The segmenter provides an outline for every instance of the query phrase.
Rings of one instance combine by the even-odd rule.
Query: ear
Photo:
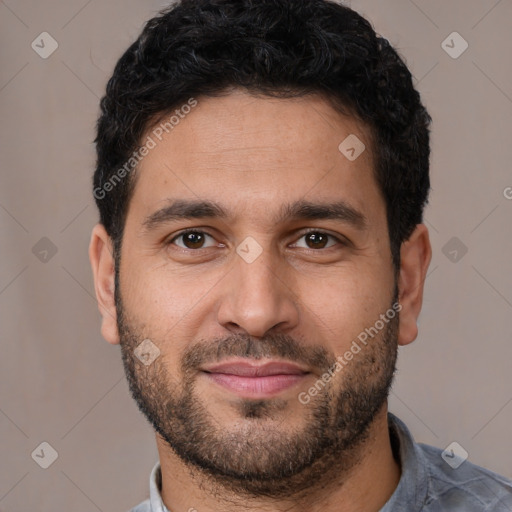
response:
[[[102,316],[102,321],[101,332],[106,341],[112,344],[119,344],[119,335],[117,327],[117,321],[114,290],[115,290],[115,266],[112,243],[110,238],[102,224],[98,224],[93,227],[89,248],[89,257],[92,268],[94,278],[95,290],[99,310]]]
[[[398,341],[399,345],[407,345],[416,339],[418,332],[417,320],[422,307],[424,283],[432,254],[428,231],[427,227],[423,224],[418,224],[408,240],[402,243],[400,255],[400,272],[398,284],[401,308],[399,318],[399,330]]]

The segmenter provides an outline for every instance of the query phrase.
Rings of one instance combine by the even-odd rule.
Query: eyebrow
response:
[[[333,202],[321,203],[299,200],[282,206],[280,213],[272,220],[276,225],[287,220],[335,220],[344,222],[361,231],[368,228],[368,219],[362,212],[356,209],[345,201],[341,200]],[[215,218],[226,220],[231,217],[223,206],[213,201],[205,200],[199,200],[169,199],[166,205],[145,218],[142,224],[143,231],[147,233],[167,223],[178,220]]]

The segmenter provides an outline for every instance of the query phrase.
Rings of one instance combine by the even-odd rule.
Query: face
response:
[[[397,348],[398,314],[388,314],[397,299],[384,204],[374,178],[371,146],[367,129],[353,118],[339,115],[320,96],[291,99],[256,98],[239,91],[222,98],[198,98],[198,105],[142,159],[126,222],[115,290],[118,335],[130,388],[136,402],[162,439],[182,459],[214,479],[254,494],[269,492],[285,494],[331,468],[350,468],[376,414],[383,409],[394,371]],[[354,160],[349,160],[337,147],[350,135],[355,135],[367,148]],[[150,364],[143,364],[133,353],[148,338],[160,353]]]

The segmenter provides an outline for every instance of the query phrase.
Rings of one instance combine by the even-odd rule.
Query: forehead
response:
[[[375,180],[373,170],[374,162],[369,128],[355,118],[339,114],[320,95],[288,99],[256,97],[242,91],[236,91],[226,96],[217,98],[197,98],[197,105],[185,115],[175,116],[172,126],[167,124],[167,131],[153,127],[144,136],[142,144],[150,138],[152,147],[138,165],[136,186],[130,205],[128,218],[142,219],[168,202],[168,198],[207,199],[226,205],[229,214],[248,215],[255,223],[259,215],[275,219],[283,205],[300,199],[330,201],[343,200],[371,215],[371,209],[382,210],[383,204]],[[365,148],[355,160],[347,157],[363,149],[363,143]]]

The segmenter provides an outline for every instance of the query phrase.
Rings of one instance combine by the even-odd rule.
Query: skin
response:
[[[184,373],[180,364],[194,343],[202,347],[240,335],[270,350],[273,336],[283,335],[308,352],[319,350],[331,359],[349,350],[352,341],[391,307],[395,284],[384,202],[372,173],[374,164],[368,128],[354,118],[340,115],[320,96],[285,99],[258,98],[237,90],[222,98],[198,98],[198,105],[141,161],[136,187],[128,209],[119,270],[119,285],[126,332],[120,332],[119,303],[116,309],[114,260],[111,241],[101,223],[93,228],[89,252],[102,322],[101,333],[110,344],[121,344],[125,361],[147,397],[163,402],[167,396],[182,396],[186,382],[194,382],[193,395],[219,433],[235,434],[241,441],[252,435],[265,454],[267,434],[277,443],[290,437],[290,432],[304,431],[311,419],[311,411],[323,400],[335,407],[324,390],[306,406],[297,401],[298,392],[307,391],[322,376],[322,369],[310,365],[306,377],[262,406],[262,417],[253,418],[243,415],[248,402],[212,382],[199,372]],[[224,478],[215,478],[183,459],[156,433],[162,473],[162,498],[172,511],[258,510],[263,511],[378,511],[394,492],[400,477],[400,467],[393,457],[388,431],[386,400],[372,418],[364,437],[335,456],[327,454],[320,472],[307,469],[271,496],[241,488]],[[397,285],[401,309],[395,332],[380,333],[367,348],[334,377],[326,389],[337,396],[354,381],[359,387],[378,382],[384,371],[378,363],[382,353],[391,356],[399,345],[406,345],[416,338],[425,277],[432,254],[426,226],[419,224],[401,248],[401,263]],[[330,219],[273,221],[283,205],[301,199],[317,203],[342,200],[363,214],[368,224],[362,230],[345,221]],[[229,218],[184,219],[167,222],[148,232],[142,222],[171,198],[211,200],[221,204],[229,213]],[[149,337],[160,349],[160,355],[150,367],[129,358],[137,343]],[[337,148],[349,134],[356,134],[367,148],[355,161],[349,161]],[[235,249],[249,236],[258,242],[262,252],[251,264],[241,258]],[[186,227],[208,234],[199,251],[176,237]],[[315,247],[304,231],[319,230],[335,237]]]

